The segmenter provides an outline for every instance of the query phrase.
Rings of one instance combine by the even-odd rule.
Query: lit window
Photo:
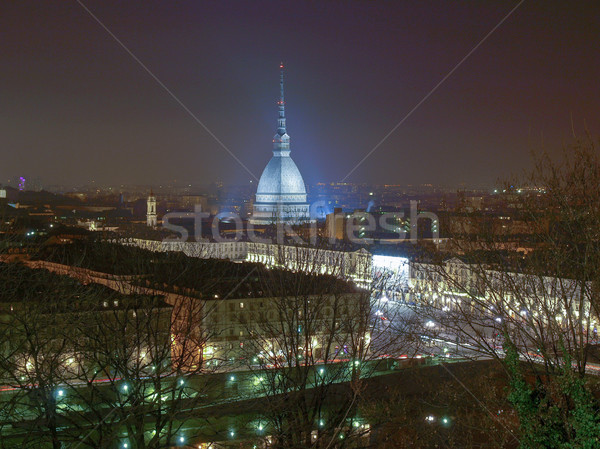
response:
[[[243,309],[244,307],[244,303],[242,302],[240,302],[240,309]]]

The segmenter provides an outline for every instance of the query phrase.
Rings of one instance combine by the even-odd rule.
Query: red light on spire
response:
[[[283,63],[281,61],[280,65],[280,69],[283,69],[284,67]]]

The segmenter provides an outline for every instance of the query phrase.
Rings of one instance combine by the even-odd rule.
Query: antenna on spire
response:
[[[281,136],[286,133],[285,114],[284,88],[284,65],[282,61],[280,64],[280,98],[278,104],[279,108],[278,129],[278,134]]]
[[[284,105],[284,66],[282,62],[280,64],[280,105]]]

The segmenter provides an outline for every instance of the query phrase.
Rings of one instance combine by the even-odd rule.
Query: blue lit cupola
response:
[[[303,179],[296,165],[290,156],[290,138],[287,133],[286,126],[284,92],[284,66],[280,63],[280,98],[278,102],[278,121],[277,132],[273,138],[273,156],[265,168],[258,183],[252,221],[256,224],[270,224],[280,221],[294,223],[301,223],[309,220],[309,207],[306,201],[306,191]]]

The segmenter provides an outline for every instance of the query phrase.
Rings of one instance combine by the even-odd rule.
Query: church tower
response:
[[[151,189],[150,195],[147,200],[147,226],[152,227],[156,227],[157,225],[156,199]]]
[[[309,209],[304,181],[296,165],[290,156],[290,138],[287,133],[286,126],[284,92],[284,67],[282,62],[280,66],[280,97],[278,103],[278,112],[277,131],[273,138],[273,155],[263,172],[258,184],[251,222],[255,224],[270,224],[278,222],[301,223],[310,221]]]

